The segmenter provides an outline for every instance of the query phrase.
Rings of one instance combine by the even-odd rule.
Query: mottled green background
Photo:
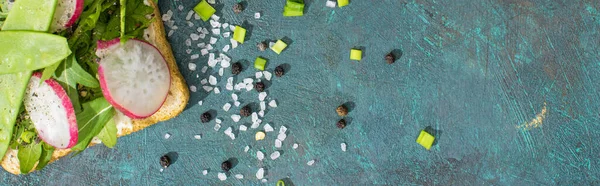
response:
[[[193,93],[187,110],[177,118],[155,125],[133,135],[121,138],[114,149],[96,146],[73,158],[64,158],[31,175],[14,176],[3,171],[1,176],[4,185],[28,184],[72,185],[261,185],[254,175],[259,166],[268,167],[268,184],[272,185],[279,179],[287,177],[298,185],[600,185],[600,149],[596,141],[599,137],[600,83],[595,79],[600,77],[600,2],[596,0],[452,0],[445,1],[419,0],[353,0],[349,6],[333,9],[325,7],[325,0],[308,0],[304,17],[282,18],[283,0],[247,0],[247,10],[237,15],[230,10],[234,1],[222,0],[216,6],[223,22],[252,25],[247,43],[227,53],[235,60],[253,61],[259,55],[269,59],[267,70],[273,70],[278,64],[288,64],[291,68],[286,76],[274,79],[268,88],[269,96],[279,102],[279,108],[269,109],[264,120],[279,128],[282,124],[290,128],[280,159],[260,162],[250,154],[242,152],[245,145],[253,145],[252,154],[259,148],[271,154],[276,133],[269,133],[266,141],[254,142],[252,132],[241,132],[234,142],[222,133],[225,128],[234,125],[229,116],[220,106],[231,99],[229,90],[219,94]],[[209,75],[188,71],[187,64],[191,62],[184,41],[197,25],[208,25],[195,20],[193,29],[184,22],[187,13],[198,0],[161,1],[162,12],[173,9],[179,29],[170,39],[182,72],[190,84],[198,85],[201,79]],[[256,50],[255,43],[262,40],[286,37],[294,41],[281,55]],[[216,175],[222,161],[231,157],[237,158],[239,163],[231,172],[247,176],[242,180],[231,178],[221,183]],[[429,152],[414,142],[419,131],[429,125],[436,130],[439,141]],[[334,110],[336,106],[348,102],[353,104],[348,127],[340,131],[334,123],[339,119]],[[199,114],[213,108],[224,121],[223,129],[217,133],[212,129],[214,124],[199,124]],[[163,173],[159,172],[158,157],[170,151],[179,152],[178,161]],[[542,125],[530,130],[523,130],[516,127],[533,120],[546,107]],[[393,49],[400,49],[404,55],[393,65],[384,64],[383,56]],[[351,47],[364,47],[364,61],[358,62],[348,60]],[[243,104],[257,103],[256,91],[240,94]],[[237,79],[253,76],[255,70],[248,68]],[[340,151],[340,142],[348,143],[348,152]],[[202,67],[207,58],[202,57],[194,61]],[[203,133],[203,140],[194,140],[193,134]],[[264,16],[257,20],[252,17],[257,10]],[[300,149],[291,150],[292,142],[300,143]],[[202,176],[201,170],[211,168],[209,176]],[[162,139],[166,131],[172,134],[171,140]],[[313,167],[305,165],[311,159],[318,160]],[[219,84],[224,91],[225,77]],[[182,11],[177,10],[178,4],[186,8]],[[197,106],[198,100],[204,100],[204,105]],[[228,41],[220,39],[221,47]]]

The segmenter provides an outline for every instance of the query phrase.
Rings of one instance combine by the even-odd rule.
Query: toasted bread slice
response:
[[[151,0],[146,1],[155,9],[152,17],[156,17],[144,34],[145,39],[155,46],[165,58],[170,69],[171,83],[170,89],[166,100],[160,109],[156,113],[149,117],[144,119],[130,119],[122,114],[118,113],[114,119],[117,124],[118,132],[118,137],[124,136],[143,129],[158,122],[167,120],[173,118],[183,111],[189,100],[189,92],[185,80],[179,71],[178,67],[169,44],[166,38],[163,24],[160,18],[160,12],[156,3]],[[19,161],[17,157],[18,150],[8,149],[0,165],[7,171],[13,174],[20,174]],[[51,163],[52,162],[70,153],[71,149],[58,149],[53,152]],[[90,147],[101,142],[96,138],[91,142]]]

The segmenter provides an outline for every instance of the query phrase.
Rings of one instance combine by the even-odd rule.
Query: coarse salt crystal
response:
[[[282,125],[280,128],[279,133],[286,133],[287,131],[287,127],[286,127]]]
[[[224,68],[228,68],[230,65],[230,61],[229,61],[223,60],[225,61],[221,61],[221,67]]]
[[[261,124],[257,122],[253,122],[251,126],[252,129],[255,129],[259,127],[260,125]]]
[[[266,98],[267,94],[266,92],[262,92],[258,94],[260,95],[258,97],[260,101],[262,101]]]
[[[224,132],[224,134],[231,134],[233,130],[233,128],[232,127],[228,127]]]
[[[299,145],[296,143],[295,142],[292,146],[293,149],[297,149]]]
[[[242,83],[249,84],[253,83],[253,79],[251,78],[246,78],[242,81],[244,82]]]
[[[226,83],[226,89],[231,91],[232,89],[233,91],[233,85],[232,85],[228,83],[227,85]]]
[[[266,80],[270,81],[272,77],[272,74],[271,73],[267,71],[263,71],[263,74]]]
[[[238,122],[241,118],[241,116],[239,115],[231,115],[231,117],[234,122]]]
[[[217,21],[221,18],[215,14],[214,13],[211,17],[211,19],[215,20],[216,21]],[[212,0],[213,2],[214,4],[214,0]]]
[[[227,38],[230,37],[230,32],[225,32],[224,34],[223,32],[223,37]]]
[[[220,68],[218,74],[219,76],[223,76],[224,71],[223,68]]]
[[[240,125],[239,128],[240,131],[247,131],[247,126],[245,125]]]
[[[218,118],[216,120],[215,118],[215,122],[218,124],[221,124],[222,122],[222,120]]]
[[[274,42],[269,42],[269,48],[271,48],[276,44]]]
[[[263,75],[262,72],[256,72],[255,74],[255,78],[258,79],[260,79],[262,76]]]
[[[234,104],[236,107],[239,107],[241,103],[239,101],[235,101]]]
[[[197,65],[194,63],[188,63],[188,66],[189,70],[194,71],[196,70]]]
[[[201,70],[202,73],[207,73],[205,72],[209,69],[208,68],[207,66],[203,66],[203,68]]]
[[[231,31],[234,31],[236,27],[234,26],[236,25],[230,25],[229,27]]]
[[[168,37],[171,37],[174,32],[174,30],[170,30],[168,33]]]
[[[236,40],[232,39],[230,39],[230,44],[231,42],[232,49],[234,49],[238,46],[238,42]]]
[[[194,54],[189,57],[193,60],[194,59],[195,59],[199,58],[199,54]]]
[[[229,29],[229,24],[227,23],[223,23],[222,26],[223,29]]]
[[[220,27],[220,23],[214,20],[211,20],[209,21],[210,23],[213,28]]]
[[[183,5],[179,5],[178,8],[178,10],[182,11],[184,8],[184,6]]]
[[[266,105],[264,101],[261,101],[260,103],[260,107],[261,111],[267,110],[266,109]]]
[[[207,36],[206,35],[205,33],[201,33],[200,35],[199,33],[199,38],[202,39],[203,39]],[[201,47],[205,47],[205,44],[203,43],[199,43],[198,46]],[[201,45],[203,46],[200,46]]]
[[[201,80],[201,84],[203,85],[207,83],[207,79],[205,78]]]
[[[213,67],[215,67],[217,62],[217,61],[213,59],[214,60],[209,59],[208,62],[208,66]]]
[[[269,103],[269,106],[273,108],[276,108],[277,106],[277,104],[275,100],[271,100]]]
[[[212,29],[212,33],[216,35],[219,35],[220,33],[220,29]]]
[[[347,146],[346,143],[341,143],[341,150],[345,152],[347,150]]]
[[[187,46],[191,46],[191,40],[189,38],[185,40],[185,45]]]
[[[203,27],[202,29],[202,33],[207,34],[209,33],[208,29]]]
[[[209,43],[206,47],[207,50],[212,50],[213,48],[214,47],[210,44]]]
[[[217,42],[217,38],[211,37],[209,42],[211,43],[209,44],[215,44]]]
[[[258,112],[258,114],[260,117],[264,117],[264,110],[262,110]]]
[[[263,126],[263,127],[265,131],[266,132],[270,132],[274,131],[273,127],[269,124],[268,123]]]
[[[244,152],[248,152],[250,148],[250,146],[246,146],[244,149]]]
[[[206,49],[201,49],[201,55],[204,56],[210,52]]]
[[[254,112],[251,114],[252,122],[256,122],[258,119],[258,114],[255,112]]]
[[[326,7],[335,8],[336,6],[336,2],[335,1],[327,0],[326,5]]]
[[[227,82],[232,84],[233,82],[233,77],[229,77],[227,80]],[[225,68],[227,67],[222,67]]]
[[[193,27],[195,25],[191,22],[187,21],[188,27]]]
[[[228,112],[231,107],[231,104],[230,103],[226,103],[226,105],[225,103],[223,107],[222,107],[224,111]]]
[[[216,85],[217,84],[217,80],[216,77],[215,77],[212,75],[210,75],[209,78],[209,83],[212,85]]]
[[[245,88],[248,90],[246,91],[248,91],[252,90],[254,86],[252,85],[254,84],[246,84]]]
[[[195,33],[191,33],[190,36],[191,39],[195,41],[199,39],[201,37],[199,35]]]
[[[220,89],[217,87],[215,87],[213,91],[214,91],[215,94],[219,94],[220,93]]]
[[[269,181],[265,178],[264,178],[262,179],[261,180],[262,183],[267,183]]]
[[[277,139],[282,140],[280,141],[284,141],[286,139],[287,135],[284,133],[279,133],[277,137]]]
[[[273,160],[277,159],[280,155],[280,152],[278,151],[276,151],[274,152],[270,155],[271,160],[272,159]]]
[[[261,151],[257,151],[257,155],[256,155],[259,161],[262,161],[264,158],[264,153]]]
[[[261,16],[262,15],[258,12],[257,11],[254,15],[255,20],[256,19],[259,19]]]
[[[213,90],[213,87],[209,86],[203,86],[203,89],[207,92],[209,92]]]
[[[197,87],[193,85],[191,85],[189,89],[190,89],[191,92],[196,92],[197,91]]]
[[[275,142],[275,147],[277,148],[281,148],[282,146],[282,141],[278,139],[276,139]]]
[[[239,179],[243,179],[245,177],[241,174],[237,174],[236,173],[235,178]]]
[[[198,14],[194,13],[193,15],[195,20],[198,20],[202,18],[198,15]]]
[[[263,168],[259,168],[257,172],[256,171],[256,175],[257,179],[263,179],[264,175],[264,169]]]
[[[307,165],[312,166],[315,162],[315,160],[311,160],[307,162]]]
[[[169,139],[171,136],[171,134],[169,133],[165,133],[164,137],[165,139]]]
[[[167,21],[171,19],[172,15],[172,11],[170,10],[169,9],[167,13],[162,15],[162,21]]]
[[[230,48],[230,45],[225,45],[222,50],[224,52],[228,52]]]
[[[208,169],[207,171],[206,169],[202,171],[203,176],[204,175],[207,175],[208,173]]]
[[[219,124],[215,124],[214,128],[212,128],[216,131],[220,131],[219,130],[221,127],[221,125]]]
[[[200,140],[201,139],[201,135],[194,135],[194,138]]]
[[[192,50],[190,49],[186,49],[186,53],[189,54],[191,54]]]
[[[201,106],[203,103],[203,101],[201,100],[197,103]]]
[[[219,174],[218,172],[218,176],[219,180],[223,181],[227,179],[227,175],[224,173],[220,172]]]

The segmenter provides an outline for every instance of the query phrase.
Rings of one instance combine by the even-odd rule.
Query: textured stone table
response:
[[[217,7],[222,22],[251,25],[249,41],[227,53],[235,61],[241,60],[252,61],[259,55],[269,59],[267,69],[271,71],[279,64],[289,64],[289,72],[283,78],[274,78],[267,89],[269,97],[278,100],[279,108],[268,109],[264,120],[277,128],[283,124],[290,129],[279,159],[260,162],[254,157],[255,149],[263,149],[267,155],[274,151],[275,133],[267,133],[267,141],[255,142],[253,132],[240,132],[234,141],[223,134],[224,129],[235,124],[229,117],[237,108],[225,113],[221,108],[226,101],[231,102],[230,92],[224,89],[226,78],[220,78],[221,94],[207,94],[201,89],[193,94],[187,110],[178,117],[123,138],[114,149],[96,146],[73,158],[64,158],[33,174],[22,176],[14,176],[2,171],[2,180],[5,185],[42,183],[55,185],[262,185],[254,176],[259,166],[266,166],[268,183],[273,186],[278,179],[287,177],[297,185],[600,185],[600,150],[596,140],[600,137],[600,83],[595,79],[600,77],[600,2],[596,0],[476,0],[427,1],[423,0],[353,0],[349,6],[333,9],[325,7],[325,0],[308,0],[304,17],[283,18],[281,13],[284,5],[282,0],[248,0],[246,11],[237,15],[231,11],[232,1],[223,0]],[[181,69],[189,84],[197,85],[209,74],[188,71],[187,64],[192,61],[199,64],[198,70],[206,64],[207,56],[191,61],[184,41],[197,26],[209,24],[193,20],[194,28],[187,27],[185,16],[198,0],[160,0],[162,12],[172,8],[179,29],[170,39]],[[261,40],[284,38],[294,41],[280,56],[271,51],[259,52],[254,45]],[[232,157],[238,158],[238,163],[230,172],[246,176],[241,181],[232,177],[221,183],[216,175],[222,161]],[[429,126],[435,131],[438,141],[429,152],[414,142],[420,131]],[[348,102],[351,106],[350,123],[343,131],[334,127],[338,117],[334,110],[337,105]],[[214,122],[200,125],[199,114],[212,108],[225,123],[219,133],[213,130]],[[159,157],[168,152],[178,152],[178,160],[164,172],[159,172]],[[387,65],[382,58],[393,49],[401,50],[403,55],[395,64]],[[364,47],[363,61],[349,61],[349,50],[354,47]],[[256,91],[239,94],[243,104],[258,103]],[[250,66],[237,79],[254,76],[254,71]],[[343,142],[348,143],[348,152],[342,152],[339,145]],[[251,155],[242,151],[246,145],[252,145]],[[301,144],[297,151],[290,148],[293,142]],[[305,165],[310,159],[317,159],[313,167]],[[203,133],[202,140],[194,140],[193,135]],[[202,176],[201,171],[210,168],[209,176]],[[263,13],[260,19],[252,18],[257,11]],[[167,131],[173,136],[167,140],[162,137]],[[223,47],[227,40],[221,39],[217,46]],[[186,8],[182,11],[177,10],[178,4]],[[201,53],[195,46],[193,53]]]

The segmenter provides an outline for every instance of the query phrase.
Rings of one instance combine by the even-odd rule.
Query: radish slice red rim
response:
[[[150,116],[160,109],[167,97],[169,91],[171,78],[169,69],[165,60],[161,54],[155,47],[148,43],[140,40],[130,39],[122,45],[118,39],[108,41],[99,41],[97,44],[96,56],[100,57],[98,72],[100,83],[104,97],[117,109],[129,117],[135,119],[145,118]]]
[[[24,100],[24,105],[37,131],[39,137],[45,142],[54,147],[63,149],[72,147],[78,142],[78,128],[75,113],[71,101],[62,87],[55,80],[51,79],[46,80],[41,84],[41,73],[34,73],[29,82]]]
[[[83,10],[84,0],[59,0],[56,7],[51,27],[51,31],[58,32],[70,27],[74,24],[79,17]]]

